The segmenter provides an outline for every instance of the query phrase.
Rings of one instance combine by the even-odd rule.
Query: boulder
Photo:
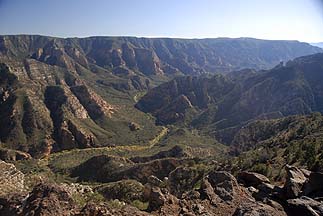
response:
[[[248,192],[250,192],[252,194],[258,193],[260,191],[258,189],[252,186],[251,186],[247,188]]]
[[[323,195],[323,173],[316,172],[312,172],[309,176],[308,180],[304,185],[304,194],[305,196],[318,197],[318,196],[322,197]]]
[[[215,194],[214,189],[210,183],[207,179],[203,179],[201,184],[200,193],[200,197],[201,199],[205,199],[209,200],[211,204],[216,206],[219,199],[217,195]]]
[[[276,209],[269,205],[257,202],[252,202],[254,203],[244,203],[237,208],[233,215],[234,216],[286,216],[286,214],[285,212],[278,209]]]
[[[300,170],[301,170],[306,178],[308,178],[312,172],[306,169],[301,168]]]
[[[293,166],[288,165],[285,167],[287,175],[286,180],[284,187],[284,190],[286,198],[294,198],[298,197],[301,193],[302,192],[302,188],[307,179],[302,171],[298,168]]]
[[[166,203],[166,198],[162,192],[161,192],[160,188],[156,187],[152,187],[149,196],[149,209],[152,210],[156,210],[158,209]]]
[[[158,187],[152,187],[150,188],[149,197],[149,203],[148,210],[153,211],[158,210],[162,210],[162,207],[166,206],[166,208],[168,208],[173,205],[176,206],[178,206],[179,202],[179,200],[174,196],[168,193],[168,191],[164,190],[163,191]]]
[[[270,180],[265,176],[261,174],[253,172],[240,172],[238,175],[238,181],[243,183],[244,185],[248,187],[251,186],[256,187],[261,184],[264,183],[270,183]]]
[[[227,172],[223,171],[212,171],[208,176],[207,178],[211,185],[214,189],[214,191],[222,200],[227,201],[231,201],[240,188],[237,181],[234,177],[234,176]]]
[[[130,122],[129,124],[129,128],[131,131],[135,131],[140,130],[140,125],[134,122]]]
[[[279,203],[273,200],[267,198],[263,200],[263,203],[268,205],[281,212],[285,212],[285,210],[283,206]]]
[[[287,200],[287,208],[289,215],[298,216],[318,216],[323,215],[323,203],[315,200],[308,197],[303,196],[299,198]]]
[[[276,187],[275,186],[268,183],[263,183],[259,185],[258,186],[258,192],[254,193],[253,196],[254,198],[258,200],[262,200],[266,198],[269,198],[273,196],[276,190]]]

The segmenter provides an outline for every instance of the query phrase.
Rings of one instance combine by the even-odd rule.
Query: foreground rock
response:
[[[106,203],[88,203],[83,207],[79,206],[74,200],[72,196],[65,186],[61,186],[56,184],[38,184],[27,196],[16,195],[0,199],[0,216],[26,216],[24,215],[32,216],[50,216],[55,215],[64,216],[68,216],[72,215],[76,216],[101,216],[108,215],[106,216],[121,215],[149,215],[145,212],[143,212],[135,208],[120,202],[116,203],[114,207]]]
[[[322,174],[315,172],[310,173],[292,166],[287,166],[287,171],[286,183],[283,188],[271,184],[265,176],[255,173],[246,172],[240,176],[240,180],[244,180],[245,186],[241,185],[233,175],[225,171],[211,170],[205,170],[191,166],[180,164],[173,164],[174,160],[172,159],[166,163],[166,159],[141,164],[134,163],[123,158],[98,157],[95,161],[104,164],[108,161],[111,169],[117,170],[126,167],[133,171],[131,175],[126,175],[131,179],[102,184],[99,186],[91,187],[79,184],[55,184],[43,183],[36,186],[29,194],[26,192],[4,196],[0,200],[0,215],[8,216],[15,215],[71,215],[75,216],[134,215],[160,215],[171,216],[175,215],[192,216],[196,215],[221,216],[292,216],[305,215],[318,216],[323,215],[322,189],[320,185]],[[164,170],[162,174],[157,172],[168,167],[169,163],[177,168],[170,172]],[[152,170],[159,176],[151,175]],[[287,200],[286,196],[294,196]],[[287,190],[291,194],[284,194]]]
[[[148,209],[151,211],[157,210],[161,209],[160,213],[161,212],[167,213],[165,211],[165,207],[163,210],[163,206],[167,206],[167,208],[171,207],[171,209],[175,209],[174,210],[178,208],[179,200],[174,196],[168,193],[168,191],[164,190],[162,193],[162,190],[160,188],[156,187],[151,187],[147,195],[147,193],[146,192],[146,196],[148,196],[149,201],[149,205]]]
[[[73,200],[66,190],[61,187],[55,185],[41,184],[36,186],[28,197],[24,206],[22,210],[22,215],[70,215],[71,211],[75,204]]]
[[[261,203],[246,203],[248,204],[243,204],[237,208],[233,215],[234,216],[286,216],[287,214],[283,211],[280,209],[276,209],[269,205]]]
[[[202,180],[200,189],[194,189],[183,194],[180,198],[176,198],[170,194],[167,190],[155,187],[151,189],[149,204],[151,213],[159,215],[212,215],[210,216],[221,215],[226,216],[231,215],[240,216],[244,215],[255,216],[261,215],[262,216],[283,216],[287,215],[281,205],[275,201],[269,200],[265,203],[256,201],[248,192],[244,187],[240,186],[235,178],[230,173],[222,171],[214,171],[209,172]]]
[[[284,187],[285,194],[286,198],[293,198],[297,197],[301,194],[303,186],[307,179],[301,169],[298,168],[293,166],[286,165],[286,170],[287,176],[286,181]]]
[[[264,183],[270,183],[270,180],[265,176],[261,174],[253,172],[240,172],[238,176],[238,180],[244,183],[245,186],[251,186],[256,187],[261,184]]]
[[[215,194],[221,199],[224,201],[230,201],[234,199],[237,196],[244,193],[243,189],[239,186],[237,181],[230,173],[222,171],[212,171],[208,176],[206,181],[209,181],[211,185],[214,189]]]
[[[167,190],[155,187],[151,188],[149,204],[153,214],[164,215],[241,215],[286,215],[281,206],[278,209],[279,203],[274,207],[268,204],[257,202],[248,192],[245,188],[240,186],[234,176],[227,172],[214,170],[208,173],[202,180],[200,189],[193,189],[181,195],[181,197],[177,198],[170,194]]]
[[[151,214],[141,211],[140,212],[137,208],[127,205],[123,206],[119,208],[112,208],[105,204],[101,204],[89,203],[77,213],[71,214],[74,216],[126,216],[130,215],[137,216],[146,216]]]
[[[323,203],[315,200],[308,197],[302,197],[295,199],[291,199],[287,201],[288,205],[288,207],[289,215],[300,216],[318,216],[323,215]]]
[[[308,179],[305,184],[303,190],[304,188],[304,195],[314,197],[323,197],[323,173],[313,172],[309,175]]]

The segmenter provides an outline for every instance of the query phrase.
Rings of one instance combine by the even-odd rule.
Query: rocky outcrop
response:
[[[132,131],[140,130],[140,125],[134,122],[130,122],[129,125],[129,129]]]
[[[76,118],[81,119],[85,119],[89,118],[89,115],[87,111],[80,102],[77,97],[73,94],[71,90],[64,80],[61,80],[60,82],[64,91],[64,95],[66,95],[66,104],[69,109]]]
[[[263,183],[270,183],[270,180],[265,176],[258,173],[253,172],[249,172],[245,171],[246,172],[240,172],[238,175],[238,180],[243,182],[244,185],[249,187],[250,186],[256,187]]]
[[[303,186],[307,179],[304,174],[299,168],[292,166],[286,165],[286,169],[287,175],[286,181],[284,186],[284,190],[287,198],[294,198],[299,196],[302,192],[302,190]]]
[[[309,176],[307,176],[307,179],[303,187],[303,194],[306,196],[315,197],[322,197],[323,195],[323,184],[322,186],[323,178],[323,173],[319,172],[311,172]]]
[[[166,206],[168,207],[173,206],[176,208],[177,207],[175,206],[179,204],[179,200],[174,196],[170,194],[165,190],[163,193],[160,188],[156,187],[150,187],[150,188],[146,190],[149,190],[148,193],[144,194],[148,197],[149,204],[148,209],[150,211],[154,211],[159,210],[159,212],[164,212],[163,207]]]
[[[301,198],[287,200],[287,205],[289,213],[289,215],[298,216],[318,216],[323,215],[323,203],[315,200],[308,197],[299,197]]]
[[[46,88],[45,97],[45,102],[47,106],[51,113],[51,117],[53,121],[54,125],[54,131],[53,136],[56,142],[55,148],[57,148],[53,150],[71,149],[76,148],[84,148],[94,146],[94,135],[90,132],[85,130],[80,126],[78,126],[69,119],[68,111],[66,111],[66,108],[73,113],[76,119],[81,119],[88,118],[87,112],[75,97],[69,97],[70,92],[66,94],[66,89],[62,88],[58,86],[50,86]]]
[[[236,179],[230,174],[226,172],[213,170],[205,177],[200,178],[202,181],[200,189],[190,189],[179,198],[174,197],[167,189],[163,189],[156,187],[150,187],[149,200],[150,211],[151,210],[159,215],[256,215],[278,215],[285,216],[286,214],[281,206],[273,201],[265,203],[255,201],[247,191],[243,187],[238,184]]]
[[[265,216],[286,216],[287,214],[283,211],[279,209],[276,209],[269,205],[262,203],[247,203],[239,206],[234,213],[233,216],[260,216],[258,215]]]
[[[67,70],[75,71],[75,69],[73,61],[70,56],[66,53],[64,48],[60,42],[58,41],[53,40],[46,44],[43,48],[39,48],[33,55],[32,53],[32,58],[37,59],[37,60],[51,65],[55,65],[63,67],[69,69]],[[73,53],[71,48],[69,51],[72,56],[77,59],[79,59],[80,55],[78,50],[74,50],[74,52]],[[86,59],[83,58],[81,62],[86,65]]]
[[[181,95],[175,99],[172,104],[168,104],[170,105],[163,108],[165,109],[163,110],[159,113],[158,114],[158,123],[161,124],[170,124],[174,123],[178,121],[184,120],[185,118],[186,111],[192,108],[193,108],[191,101],[185,95]]]
[[[55,184],[44,183],[35,186],[33,190],[26,196],[15,195],[10,197],[0,198],[0,215],[7,216],[17,215],[18,216],[30,215],[37,216],[65,215],[80,216],[92,216],[115,215],[119,216],[134,215],[150,215],[145,212],[143,212],[134,207],[125,204],[119,201],[115,201],[114,207],[106,203],[101,203],[99,204],[91,202],[88,203],[84,206],[80,206],[73,198],[83,195],[81,191],[79,191],[72,196],[70,193],[70,186],[63,186]],[[77,187],[79,190],[80,186]]]
[[[122,46],[122,56],[126,64],[129,68],[134,69],[136,66],[136,62],[134,49],[131,47],[129,43],[123,43]]]
[[[24,179],[24,175],[21,171],[17,170],[15,166],[14,165],[0,160],[0,174],[1,172],[0,179],[0,196],[2,196],[14,193],[20,193],[24,191],[25,190]]]
[[[56,38],[56,39],[47,42],[47,44],[42,47],[38,48],[31,56],[31,58],[35,59],[42,62],[52,65],[56,65],[67,68],[67,69],[71,71],[75,71],[76,69],[75,70],[76,63],[84,67],[88,68],[89,64],[88,59],[87,59],[83,50],[68,43],[64,44],[61,40]]]
[[[95,136],[91,133],[74,124],[73,122],[69,121],[68,120],[67,126],[69,131],[70,131],[74,138],[75,144],[77,148],[87,148],[95,146]]]
[[[242,191],[242,190],[238,184],[237,180],[233,177],[230,173],[222,171],[214,171],[210,173],[209,173],[207,178],[206,180],[210,182],[211,185],[214,189],[215,194],[221,199],[224,201],[229,201],[233,200],[235,196],[243,192]]]
[[[97,94],[84,85],[79,85],[71,87],[72,92],[74,93],[80,102],[88,112],[92,119],[97,119],[101,116],[106,116],[110,117],[114,112],[115,108],[109,104],[104,100]]]
[[[136,48],[138,49],[134,49],[135,53],[135,57],[136,59],[137,65],[140,71],[142,71],[144,74],[149,75],[162,74],[163,72],[160,66],[160,63],[158,58],[154,52],[150,50],[146,49]]]
[[[55,185],[41,184],[36,186],[26,200],[26,204],[24,206],[22,210],[22,215],[61,215],[70,215],[72,208],[73,210],[74,202],[70,195],[64,189],[59,186]]]

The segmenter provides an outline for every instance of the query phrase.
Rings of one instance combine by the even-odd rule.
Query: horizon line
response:
[[[197,40],[218,39],[255,39],[259,40],[278,41],[293,41],[309,43],[309,44],[314,43],[323,43],[323,38],[322,40],[314,41],[304,41],[297,39],[278,39],[260,38],[247,36],[231,37],[227,36],[211,37],[191,37],[163,36],[149,36],[129,35],[105,35],[101,34],[95,35],[88,35],[68,36],[58,36],[50,35],[35,33],[18,33],[16,34],[0,34],[0,36],[38,36],[49,37],[66,39],[71,38],[78,38],[82,39],[82,38],[103,37],[117,37],[115,38],[122,37],[138,38],[157,39],[172,39],[193,40]]]

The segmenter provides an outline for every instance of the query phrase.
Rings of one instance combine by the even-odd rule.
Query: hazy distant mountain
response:
[[[317,43],[311,43],[312,46],[314,46],[318,47],[323,48],[323,42],[319,42]]]
[[[239,38],[235,39],[227,38],[205,39],[181,39],[159,38],[112,37],[68,38],[67,39],[39,36],[21,35],[23,36],[0,36],[0,51],[3,55],[10,56],[30,57],[39,61],[52,65],[65,66],[70,67],[74,61],[88,69],[94,65],[102,67],[111,71],[118,75],[122,74],[137,73],[139,72],[144,75],[167,74],[181,73],[194,75],[206,72],[226,72],[245,68],[268,69],[276,65],[280,62],[290,60],[297,57],[322,52],[322,49],[314,47],[309,44],[296,41],[278,41],[262,40],[250,38]]]

